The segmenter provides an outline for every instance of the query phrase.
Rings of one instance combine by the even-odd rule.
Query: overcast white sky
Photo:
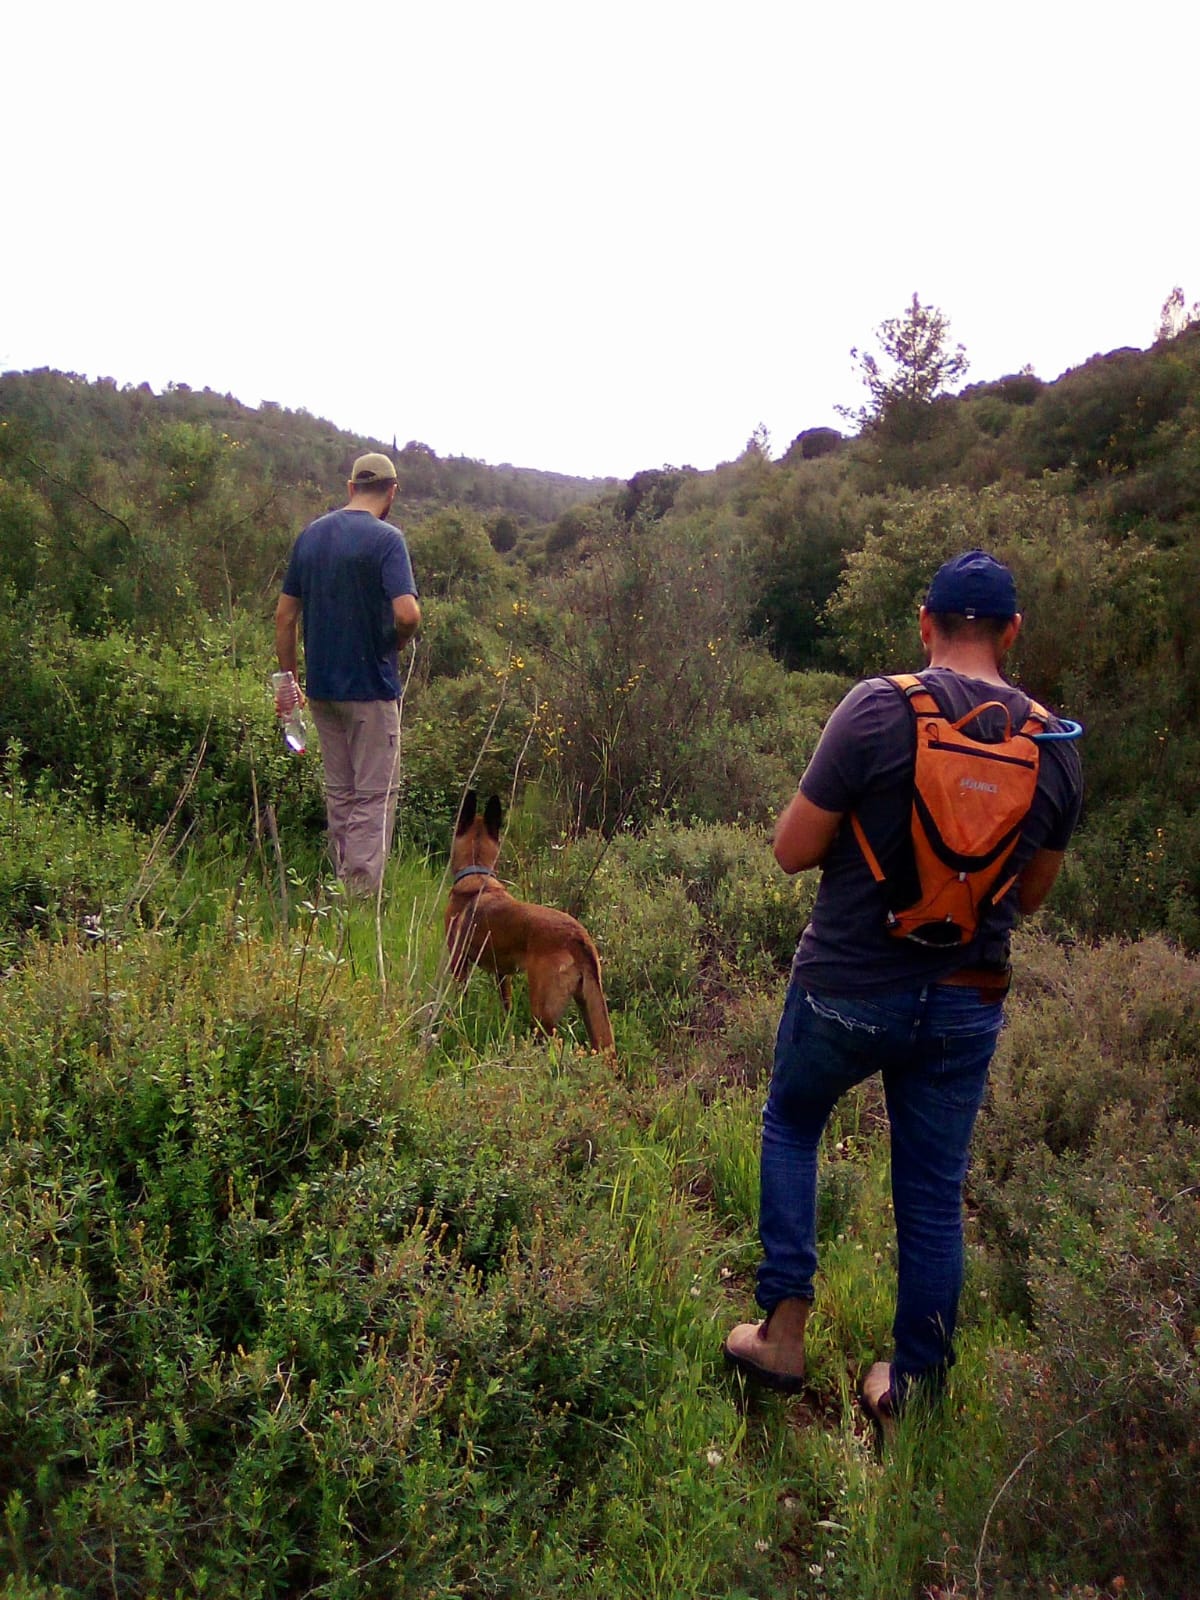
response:
[[[46,366],[160,388],[173,381],[306,409],[352,431],[484,459],[586,475],[623,475],[668,462],[706,468],[737,454],[760,419],[780,452],[803,427],[838,423],[833,406],[862,399],[848,351],[917,293],[947,314],[978,382],[1031,364],[1046,379],[1117,345],[1148,345],[1172,285],[1200,300],[1200,208],[1197,204],[1199,7],[1194,0],[1013,0],[1001,7],[970,0],[792,0],[652,0],[279,4],[273,2],[24,4],[9,7],[0,37],[5,236],[0,252],[0,369]]]

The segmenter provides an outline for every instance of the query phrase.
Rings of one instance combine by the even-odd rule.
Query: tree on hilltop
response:
[[[770,462],[772,451],[770,433],[766,423],[761,421],[754,428],[745,445],[741,459],[756,459]]]
[[[1178,285],[1172,289],[1162,306],[1156,336],[1156,343],[1176,338],[1189,327],[1200,324],[1200,300],[1188,309],[1183,289]]]
[[[838,407],[841,414],[865,429],[894,420],[898,413],[909,413],[927,406],[964,376],[969,365],[963,344],[950,348],[948,319],[937,307],[922,304],[914,291],[911,303],[901,316],[884,320],[875,331],[880,354],[852,347],[851,356],[858,364],[861,378],[868,391],[868,404],[858,408]]]

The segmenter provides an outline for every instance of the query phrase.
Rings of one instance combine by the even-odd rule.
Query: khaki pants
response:
[[[308,705],[320,737],[324,776],[329,842],[337,874],[351,892],[372,894],[379,890],[391,845],[400,773],[400,713],[397,701],[340,702],[309,700]]]

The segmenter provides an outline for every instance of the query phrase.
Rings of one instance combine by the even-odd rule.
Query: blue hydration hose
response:
[[[1033,742],[1067,741],[1079,739],[1084,734],[1084,729],[1079,722],[1066,719],[1058,719],[1061,727],[1052,731],[1047,731],[1029,736]]]

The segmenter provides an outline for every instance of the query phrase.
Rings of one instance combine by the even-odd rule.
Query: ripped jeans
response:
[[[790,1296],[812,1300],[816,1257],[817,1148],[830,1113],[841,1094],[876,1071],[882,1074],[891,1133],[891,1174],[898,1252],[898,1287],[894,1324],[893,1397],[900,1404],[914,1380],[940,1390],[953,1359],[953,1338],[963,1277],[962,1193],[972,1132],[1002,1022],[1003,1002],[981,999],[976,989],[933,985],[869,996],[810,995],[793,976],[778,1032],[771,1082],[763,1116],[759,1230],[765,1258],[758,1271],[756,1297],[764,1311]]]

